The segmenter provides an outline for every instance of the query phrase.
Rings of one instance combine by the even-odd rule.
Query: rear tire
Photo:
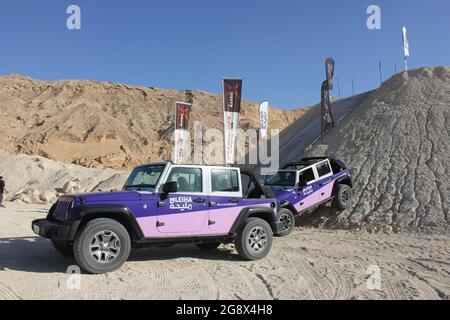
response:
[[[273,234],[271,227],[265,220],[258,218],[248,218],[238,233],[235,242],[235,246],[238,253],[243,259],[250,261],[260,260],[267,256],[272,246]]]
[[[51,240],[51,242],[56,251],[60,254],[65,257],[73,258],[74,256],[74,252],[72,243],[68,241],[65,241]]]
[[[281,231],[276,235],[278,236],[286,236],[290,234],[294,229],[295,225],[295,217],[293,213],[288,209],[281,209],[279,213],[279,223],[280,221],[282,223],[281,227]]]
[[[90,221],[83,227],[79,231],[74,242],[74,255],[80,267],[89,273],[96,274],[100,274],[114,271],[120,268],[128,259],[131,249],[131,241],[128,232],[122,224],[114,220],[106,218],[98,218]]]
[[[208,243],[200,243],[195,245],[201,250],[206,251],[212,251],[217,249],[221,244],[220,242],[212,242]]]
[[[348,209],[351,205],[352,197],[352,188],[347,185],[342,184],[338,186],[338,188],[335,199],[335,204],[339,211],[340,210],[344,210]]]

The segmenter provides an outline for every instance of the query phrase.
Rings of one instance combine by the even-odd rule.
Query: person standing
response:
[[[0,207],[2,208],[6,207],[3,204],[4,195],[6,191],[5,187],[5,183],[2,176],[0,176]]]

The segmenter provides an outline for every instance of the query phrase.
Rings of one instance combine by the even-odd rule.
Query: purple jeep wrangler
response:
[[[343,163],[334,159],[321,157],[319,158],[305,158],[300,161],[289,163],[284,169],[272,174],[266,175],[264,185],[271,188],[280,204],[281,209],[279,213],[282,230],[279,234],[284,235],[290,234],[295,225],[295,216],[312,211],[324,204],[332,202],[338,210],[346,210],[351,204],[353,184],[349,169],[347,169]]]
[[[278,213],[279,205],[270,189],[263,187],[250,172],[241,172],[240,168],[187,165],[175,165],[169,162],[140,165],[132,171],[122,191],[114,192],[93,193],[63,196],[52,207],[46,219],[32,221],[32,228],[35,233],[51,240],[56,250],[65,256],[74,256],[81,268],[90,273],[103,273],[113,271],[121,267],[129,257],[131,248],[138,248],[148,246],[165,246],[182,242],[193,243],[203,250],[215,250],[220,244],[234,242],[238,255],[247,260],[263,259],[271,250],[273,235],[282,232]]]

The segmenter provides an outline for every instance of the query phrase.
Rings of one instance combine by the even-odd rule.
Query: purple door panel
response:
[[[314,190],[312,185],[310,190],[309,186],[301,191],[303,194],[302,200],[294,205],[295,209],[299,212],[305,211],[306,210],[317,205],[322,202],[328,200],[332,196],[332,192],[334,184],[333,183],[329,183],[324,186],[316,185]]]
[[[171,194],[163,201],[164,205],[158,208],[158,223],[157,228],[161,233],[165,233],[169,236],[180,234],[184,235],[189,234],[193,234],[202,230],[207,221],[208,213],[209,209],[208,204],[209,197],[201,195],[198,196],[185,194]]]

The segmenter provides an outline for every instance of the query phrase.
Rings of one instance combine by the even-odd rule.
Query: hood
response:
[[[140,201],[141,199],[140,193],[135,191],[117,191],[113,192],[107,192],[89,193],[70,195],[75,198],[83,198],[85,204],[92,203],[109,203],[113,204],[119,201],[121,202],[134,201]]]
[[[286,200],[290,197],[291,197],[294,192],[295,195],[295,190],[291,189],[280,189],[276,190],[273,190],[274,193],[277,200],[281,201]]]

